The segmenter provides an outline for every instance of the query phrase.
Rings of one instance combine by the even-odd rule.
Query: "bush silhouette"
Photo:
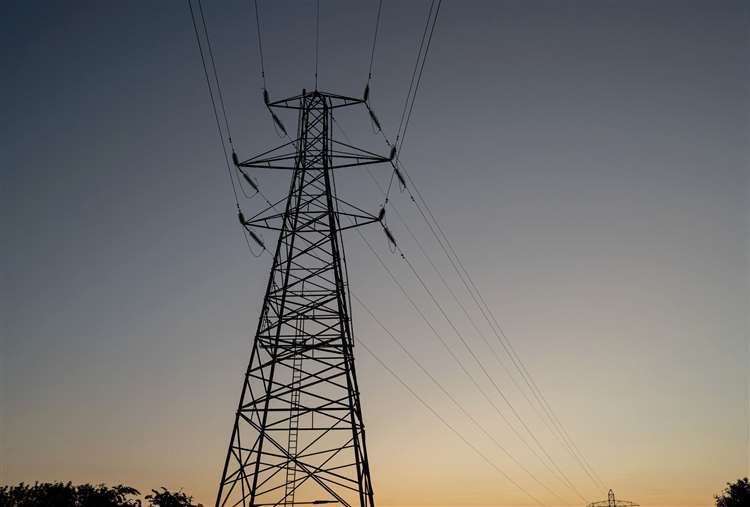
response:
[[[22,483],[15,486],[0,486],[0,505],[14,507],[58,506],[63,507],[132,507],[141,505],[140,500],[128,498],[140,494],[135,488],[122,485],[110,487],[102,484],[95,486],[88,484],[74,486],[71,482],[65,483],[58,482],[54,483],[36,483],[32,486]]]
[[[94,486],[89,484],[75,485],[71,483],[54,482],[56,483],[37,483],[30,485],[23,483],[13,486],[0,486],[0,506],[7,507],[142,507],[141,499],[132,498],[141,495],[139,491],[129,486],[119,485],[110,487],[103,484]],[[145,498],[149,506],[156,507],[202,507],[202,504],[193,504],[193,498],[181,491],[172,492],[162,487],[160,491],[153,490]]]
[[[748,478],[742,478],[733,483],[727,483],[727,486],[720,496],[715,497],[717,507],[750,507],[750,482],[748,482]]]
[[[193,504],[193,497],[187,495],[181,491],[175,492],[173,493],[162,486],[161,491],[152,490],[152,494],[145,496],[146,500],[154,507],[203,507],[202,504]]]

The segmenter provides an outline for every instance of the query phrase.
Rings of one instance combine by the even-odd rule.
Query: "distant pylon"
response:
[[[291,169],[291,182],[283,211],[272,206],[247,219],[240,213],[243,226],[279,231],[266,292],[236,415],[215,506],[270,506],[337,503],[346,506],[373,507],[374,501],[365,441],[365,430],[353,354],[348,275],[342,250],[341,231],[382,220],[382,214],[374,215],[341,200],[335,193],[334,169],[390,161],[390,159],[332,139],[332,109],[363,104],[364,100],[321,92],[304,92],[300,95],[275,102],[266,101],[269,108],[298,110],[297,139],[245,161],[233,156],[238,169],[252,168]],[[284,129],[274,113],[274,121]]]
[[[587,507],[637,507],[640,505],[634,502],[626,501],[616,500],[615,495],[611,488],[608,492],[608,498],[607,500],[590,503]]]

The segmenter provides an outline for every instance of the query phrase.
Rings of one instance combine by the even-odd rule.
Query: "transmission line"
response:
[[[510,459],[539,485],[564,504],[564,500],[556,493],[543,483],[530,471],[515,458],[495,437],[490,434],[486,428],[479,423],[454,396],[450,394],[447,390],[422,364],[384,324],[374,314],[356,294],[351,295],[402,351],[460,411],[465,416]]]
[[[198,5],[206,40],[210,60],[216,85],[220,104],[225,124],[229,144],[233,149],[233,143],[226,110],[221,86],[218,73],[216,67],[215,60],[212,48],[211,40],[208,33],[207,25],[202,5],[202,0],[198,0]]]
[[[217,89],[217,92],[222,112],[228,140],[232,153],[234,153],[234,147],[224,101],[222,89],[218,71],[217,70],[210,37],[208,31],[207,24],[202,6],[202,0],[198,0],[199,9],[206,40],[210,60]],[[244,178],[265,201],[269,206],[274,207],[274,206],[258,186],[257,183],[250,180],[249,176],[237,167],[243,178],[238,178],[238,184],[244,196],[249,199],[255,196],[248,196],[242,184],[242,179]],[[262,53],[261,47],[261,68],[263,69]],[[260,38],[260,32],[258,34]],[[262,69],[263,76],[264,72]]]
[[[564,445],[579,463],[585,472],[597,487],[605,489],[604,484],[582,455],[557,417],[513,347],[512,344],[503,331],[486,301],[471,277],[421,193],[408,172],[402,164],[403,172],[410,185],[414,190],[422,205],[417,201],[411,193],[409,195],[430,229],[472,298],[516,368],[538,402],[559,432]],[[422,206],[434,224],[434,228],[423,211]]]
[[[261,25],[258,4],[258,0],[253,0],[254,6],[258,44],[259,55],[260,57],[261,74],[263,85],[264,90],[268,89],[267,88],[265,73],[264,59],[262,42],[261,29]]]
[[[598,488],[606,488],[575,444],[545,398],[515,351],[481,294],[455,251],[411,177],[399,159],[399,165],[403,169],[403,173],[419,199],[419,202],[409,189],[405,187],[411,200],[414,204],[462,282],[503,348],[506,352],[534,397],[540,405],[555,429],[550,429],[553,433],[557,432],[562,444],[581,466],[585,472]],[[394,174],[399,175],[398,167],[394,164]],[[385,133],[380,131],[386,142],[390,144]],[[386,203],[388,198],[386,194]]]
[[[401,132],[401,142],[398,148],[397,159],[403,146],[413,109],[423,72],[436,24],[442,2],[442,0],[438,0],[436,11],[433,20],[423,58],[422,59],[419,72],[415,86],[413,97],[409,107],[409,111],[402,131]]]
[[[532,408],[537,416],[544,422],[548,429],[554,433],[536,407],[508,369],[482,332],[474,319],[469,313],[428,253],[406,222],[394,203],[387,200],[400,222],[417,245],[423,255],[435,271],[443,284],[485,344],[491,351],[496,360],[506,372],[516,388],[523,396]],[[517,412],[504,395],[500,392],[501,396],[510,407],[519,421],[525,428],[551,463],[557,469],[557,474],[553,471],[542,461],[546,468],[567,486],[571,488],[582,500],[587,501],[585,497],[580,493],[567,476],[559,467],[522,420]],[[383,195],[385,191],[369,169],[365,166],[365,170]],[[333,121],[336,126],[348,140],[346,133],[333,116]],[[422,280],[411,264],[410,267],[417,278]],[[409,263],[402,251],[402,258]],[[494,381],[490,379],[495,387],[499,389]],[[427,289],[423,282],[423,287]],[[538,454],[537,458],[541,460]]]
[[[474,451],[478,456],[531,499],[538,505],[542,506],[546,505],[529,492],[514,480],[483,453],[452,425],[411,387],[391,368],[381,359],[361,340],[357,339],[357,343],[362,346],[371,357],[392,376],[418,401],[436,418],[447,428],[457,436],[466,445]]]
[[[495,358],[508,374],[515,386],[531,405],[531,403],[526,394],[520,387],[515,379],[505,365],[501,361],[496,351],[491,346],[471,315],[457,296],[454,291],[421,243],[406,222],[396,206],[390,201],[390,205],[400,222],[417,245],[422,254],[435,271],[442,282],[475,330],[480,336],[485,344],[492,352]],[[517,419],[523,426],[537,445],[557,471],[557,473],[547,467],[547,469],[567,486],[571,488],[582,500],[588,501],[578,490],[545,449],[524,422],[514,407],[485,370],[486,374],[498,391],[500,395],[513,412]],[[418,275],[414,266],[410,265],[412,271],[422,284],[429,292],[420,275]],[[383,190],[368,168],[368,173],[381,191]],[[404,254],[403,259],[410,264]],[[536,406],[530,405],[536,410]],[[538,411],[537,416],[541,417]]]
[[[406,97],[404,103],[395,140],[392,144],[383,131],[367,101],[367,97],[369,93],[369,83],[371,78],[374,53],[380,19],[382,4],[381,0],[378,10],[376,24],[376,28],[371,55],[370,72],[368,76],[368,83],[365,90],[365,104],[376,127],[382,134],[389,147],[397,150],[393,163],[394,167],[387,188],[383,208],[387,202],[394,179],[398,172],[396,165],[401,150],[399,141],[408,111],[408,118],[411,118],[411,112],[423,71],[442,0],[435,0],[431,1],[419,46],[415,63]],[[434,8],[437,1],[437,9]],[[406,121],[408,127],[408,119]]]
[[[565,480],[567,484],[582,500],[587,501],[583,496],[562,471],[523,419],[486,368],[481,360],[468,343],[463,335],[458,329],[426,283],[409,259],[402,253],[401,257],[439,311],[446,320],[466,350],[480,369],[483,374],[492,385],[497,393],[509,408],[522,427],[557,471]],[[525,439],[513,429],[519,439],[531,450],[531,447]],[[543,459],[534,452],[538,459],[546,466]]]
[[[228,157],[223,133],[221,127],[215,99],[208,71],[204,52],[199,33],[191,0],[187,0],[195,33],[197,43],[199,50],[204,73],[214,116],[216,123],[217,130],[223,153],[236,204],[239,210],[239,205],[238,196]]]
[[[229,179],[231,185],[236,208],[240,212],[238,193],[230,165],[225,141],[217,106],[209,73],[204,50],[191,0],[187,0],[195,35],[197,45],[199,50],[200,56],[213,113]],[[217,91],[221,99],[221,106],[224,114],[224,118],[228,136],[230,136],[230,145],[231,143],[231,137],[229,133],[229,125],[220,89],[220,83],[213,56],[206,22],[202,7],[201,0],[198,0],[199,8],[214,75],[217,85]],[[247,235],[247,232],[243,226],[242,231],[244,241],[249,251],[253,257],[257,257],[261,254],[256,254],[253,250]]]
[[[371,78],[372,80],[375,51],[378,35],[379,28],[380,24],[383,0],[379,0],[374,33],[372,46],[370,58],[370,62],[368,76],[367,84],[369,85]]]
[[[416,76],[423,56],[423,50],[429,29],[430,24],[433,18],[432,14],[434,9],[436,0],[432,0],[430,6],[426,20],[419,47],[407,94],[405,99],[403,108],[396,137],[396,143],[397,145],[401,133],[402,127],[411,98]]]
[[[491,346],[471,315],[450,286],[442,273],[431,258],[424,247],[413,232],[395,205],[391,200],[390,205],[400,222],[415,242],[421,252],[425,257],[433,268],[442,282],[473,327],[485,344],[491,351],[496,360],[508,375],[514,385],[531,407],[539,418],[554,435],[554,431],[549,425],[540,412],[536,405],[534,405],[505,364],[501,360],[495,349]],[[365,168],[370,177],[384,195],[385,191],[369,169]],[[561,472],[564,479],[553,472],[553,474],[567,486],[571,485],[570,481],[565,474]],[[587,500],[573,487],[573,489],[585,502]]]
[[[550,462],[557,472],[556,474],[516,431],[506,419],[505,421],[518,437],[535,455],[550,472],[574,491],[577,496],[583,500],[587,501],[563,471],[527,425],[480,361],[460,334],[414,267],[401,251],[401,256],[409,266],[412,272],[430,296],[435,304],[457,334],[469,352],[514,414],[516,418]],[[540,418],[546,423],[528,397],[501,361],[496,351],[492,348],[484,335],[448,283],[441,271],[440,271],[401,215],[395,205],[391,202],[391,207],[396,213],[399,220],[416,243],[422,253],[436,272],[443,283],[482,339],[512,380],[514,385],[521,393]],[[390,201],[380,185],[370,170],[366,167],[368,173],[382,193],[386,195],[384,205]],[[333,122],[343,135],[348,139],[346,133],[334,117]],[[393,175],[398,174],[395,166],[389,184],[389,190],[393,180]],[[413,195],[409,192],[411,198],[422,212]],[[422,213],[423,219],[432,227],[426,216]],[[390,145],[385,134],[381,129],[382,134],[386,141]],[[378,258],[384,268],[388,271],[382,260]],[[372,252],[378,257],[373,248],[368,244]],[[395,282],[395,277],[391,274]]]
[[[497,322],[489,307],[458,257],[426,202],[398,157],[392,161],[393,169],[383,206],[389,202],[389,193],[395,176],[397,176],[403,188],[407,190],[409,196],[454,269],[480,311],[511,360],[525,383],[551,423],[553,428],[547,426],[579,464],[598,488],[606,488],[572,440],[562,424],[552,410],[528,371],[523,364]],[[378,129],[388,146],[393,146],[385,133],[382,128]],[[419,199],[417,199],[406,184],[407,179]],[[368,110],[374,115],[369,104],[365,103]],[[403,175],[399,168],[403,168]],[[473,291],[478,291],[476,296]],[[507,345],[503,338],[508,341]],[[465,276],[469,279],[467,283]],[[546,420],[542,418],[546,425]],[[434,227],[431,220],[435,223]]]
[[[446,341],[433,325],[369,242],[360,231],[357,231],[365,244],[416,312],[428,326],[454,361],[482,396],[490,405],[519,440],[540,462],[544,467],[554,475],[555,473],[538,453],[520,433],[493,401],[457,355],[453,351]],[[466,341],[450,319],[408,259],[400,248],[396,246],[397,251],[406,262],[415,276],[431,298],[476,362],[514,414],[521,424],[563,477],[563,474],[515,410],[510,402],[494,380],[490,376]],[[579,496],[586,500],[569,480],[565,482]]]
[[[419,274],[400,248],[396,245],[397,250],[410,269],[459,338],[464,346],[478,365],[500,396],[510,408],[516,418],[549,461],[558,472],[551,470],[544,460],[532,449],[528,443],[507,420],[504,415],[500,414],[506,423],[517,436],[552,474],[573,490],[577,496],[583,500],[587,501],[558,465],[521,417],[515,408],[499,387],[453,323]],[[392,201],[391,206],[402,224],[416,243],[454,299],[461,308],[477,332],[502,366],[506,371],[515,385],[531,405],[531,402],[502,362],[499,359],[496,352],[490,345],[464,306],[457,297],[443,275],[409,227]],[[407,298],[409,297],[379,256],[363,236],[363,240]],[[385,193],[379,183],[367,167],[367,172],[382,193]],[[348,139],[347,135],[336,119],[332,116],[333,122],[343,135]],[[389,190],[393,180],[393,174],[398,174],[395,164],[389,185]],[[389,145],[387,138],[381,128],[381,132]],[[389,202],[386,194],[384,205]],[[498,411],[497,407],[491,402],[489,403]],[[481,390],[473,378],[476,387]],[[461,362],[451,353],[455,360]],[[415,199],[410,192],[411,200]],[[419,312],[422,317],[426,321],[424,315]],[[412,301],[412,306],[416,307]]]

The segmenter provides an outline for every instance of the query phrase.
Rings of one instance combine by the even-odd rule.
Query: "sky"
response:
[[[444,1],[401,158],[534,379],[592,468],[619,496],[647,506],[707,506],[727,482],[749,474],[748,325],[750,208],[748,50],[750,4],[730,1]],[[250,257],[241,237],[186,2],[28,2],[5,4],[2,19],[2,217],[0,483],[59,480],[185,489],[206,505],[213,503],[271,259]],[[380,505],[527,505],[529,500],[448,430],[360,347],[355,348],[376,501]],[[572,506],[584,503],[552,477],[485,403],[354,233],[344,237],[352,289],[388,327],[514,455]],[[248,2],[230,0],[204,3],[235,145],[247,157],[281,143],[263,105],[255,22]],[[406,194],[395,191],[391,198],[420,244],[395,220],[388,221],[400,245],[546,449],[589,502],[607,498],[543,424],[460,310],[418,247],[422,245],[463,301],[471,301]],[[320,1],[319,88],[359,97],[366,83],[377,1]],[[429,3],[385,0],[371,86],[371,104],[391,138],[397,129]],[[260,1],[266,77],[272,99],[314,87],[315,2]],[[355,335],[499,467],[551,506],[557,502],[489,443],[413,365],[356,303],[353,310]],[[363,231],[438,329],[466,362],[457,337],[376,227]],[[340,175],[340,196],[374,211],[382,199],[367,173],[358,169]],[[340,116],[341,125],[357,143],[387,152],[362,109]],[[289,175],[254,173],[268,196],[282,197]],[[492,336],[475,305],[467,305],[485,335]],[[384,185],[390,176],[385,168],[372,168],[373,178]],[[241,201],[247,213],[262,208],[258,199]]]

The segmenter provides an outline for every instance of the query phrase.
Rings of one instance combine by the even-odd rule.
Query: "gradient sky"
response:
[[[445,0],[402,158],[555,411],[597,472],[619,495],[646,505],[709,505],[724,483],[748,474],[748,231],[749,53],[750,3],[722,1],[462,2]],[[206,504],[212,504],[271,259],[249,257],[240,236],[186,3],[178,2],[18,2],[3,8],[2,149],[2,372],[0,482],[63,480],[130,484],[139,488],[182,487]],[[359,347],[356,351],[377,503],[384,505],[523,505],[527,500],[439,423]],[[542,468],[474,391],[355,235],[345,237],[353,289],[517,457],[574,506],[581,504]],[[205,2],[236,145],[243,156],[280,144],[263,106],[254,20],[246,1]],[[377,2],[321,1],[320,85],[325,89],[358,96],[364,85]],[[313,87],[314,2],[260,2],[269,90],[277,98]],[[370,100],[390,135],[396,130],[428,3],[385,1]],[[390,220],[399,242],[554,458],[590,501],[605,498],[541,423],[475,334],[403,228]],[[500,466],[552,506],[552,500],[475,431],[355,303],[355,333]],[[458,340],[375,227],[364,232],[459,353]],[[457,291],[461,286],[404,193],[392,199]],[[341,197],[375,211],[378,190],[363,171],[341,175]],[[339,118],[355,142],[379,147],[363,110]],[[288,176],[256,174],[267,195],[281,196]],[[373,168],[376,179],[388,181],[386,168]],[[247,212],[259,209],[259,200],[242,202]]]

